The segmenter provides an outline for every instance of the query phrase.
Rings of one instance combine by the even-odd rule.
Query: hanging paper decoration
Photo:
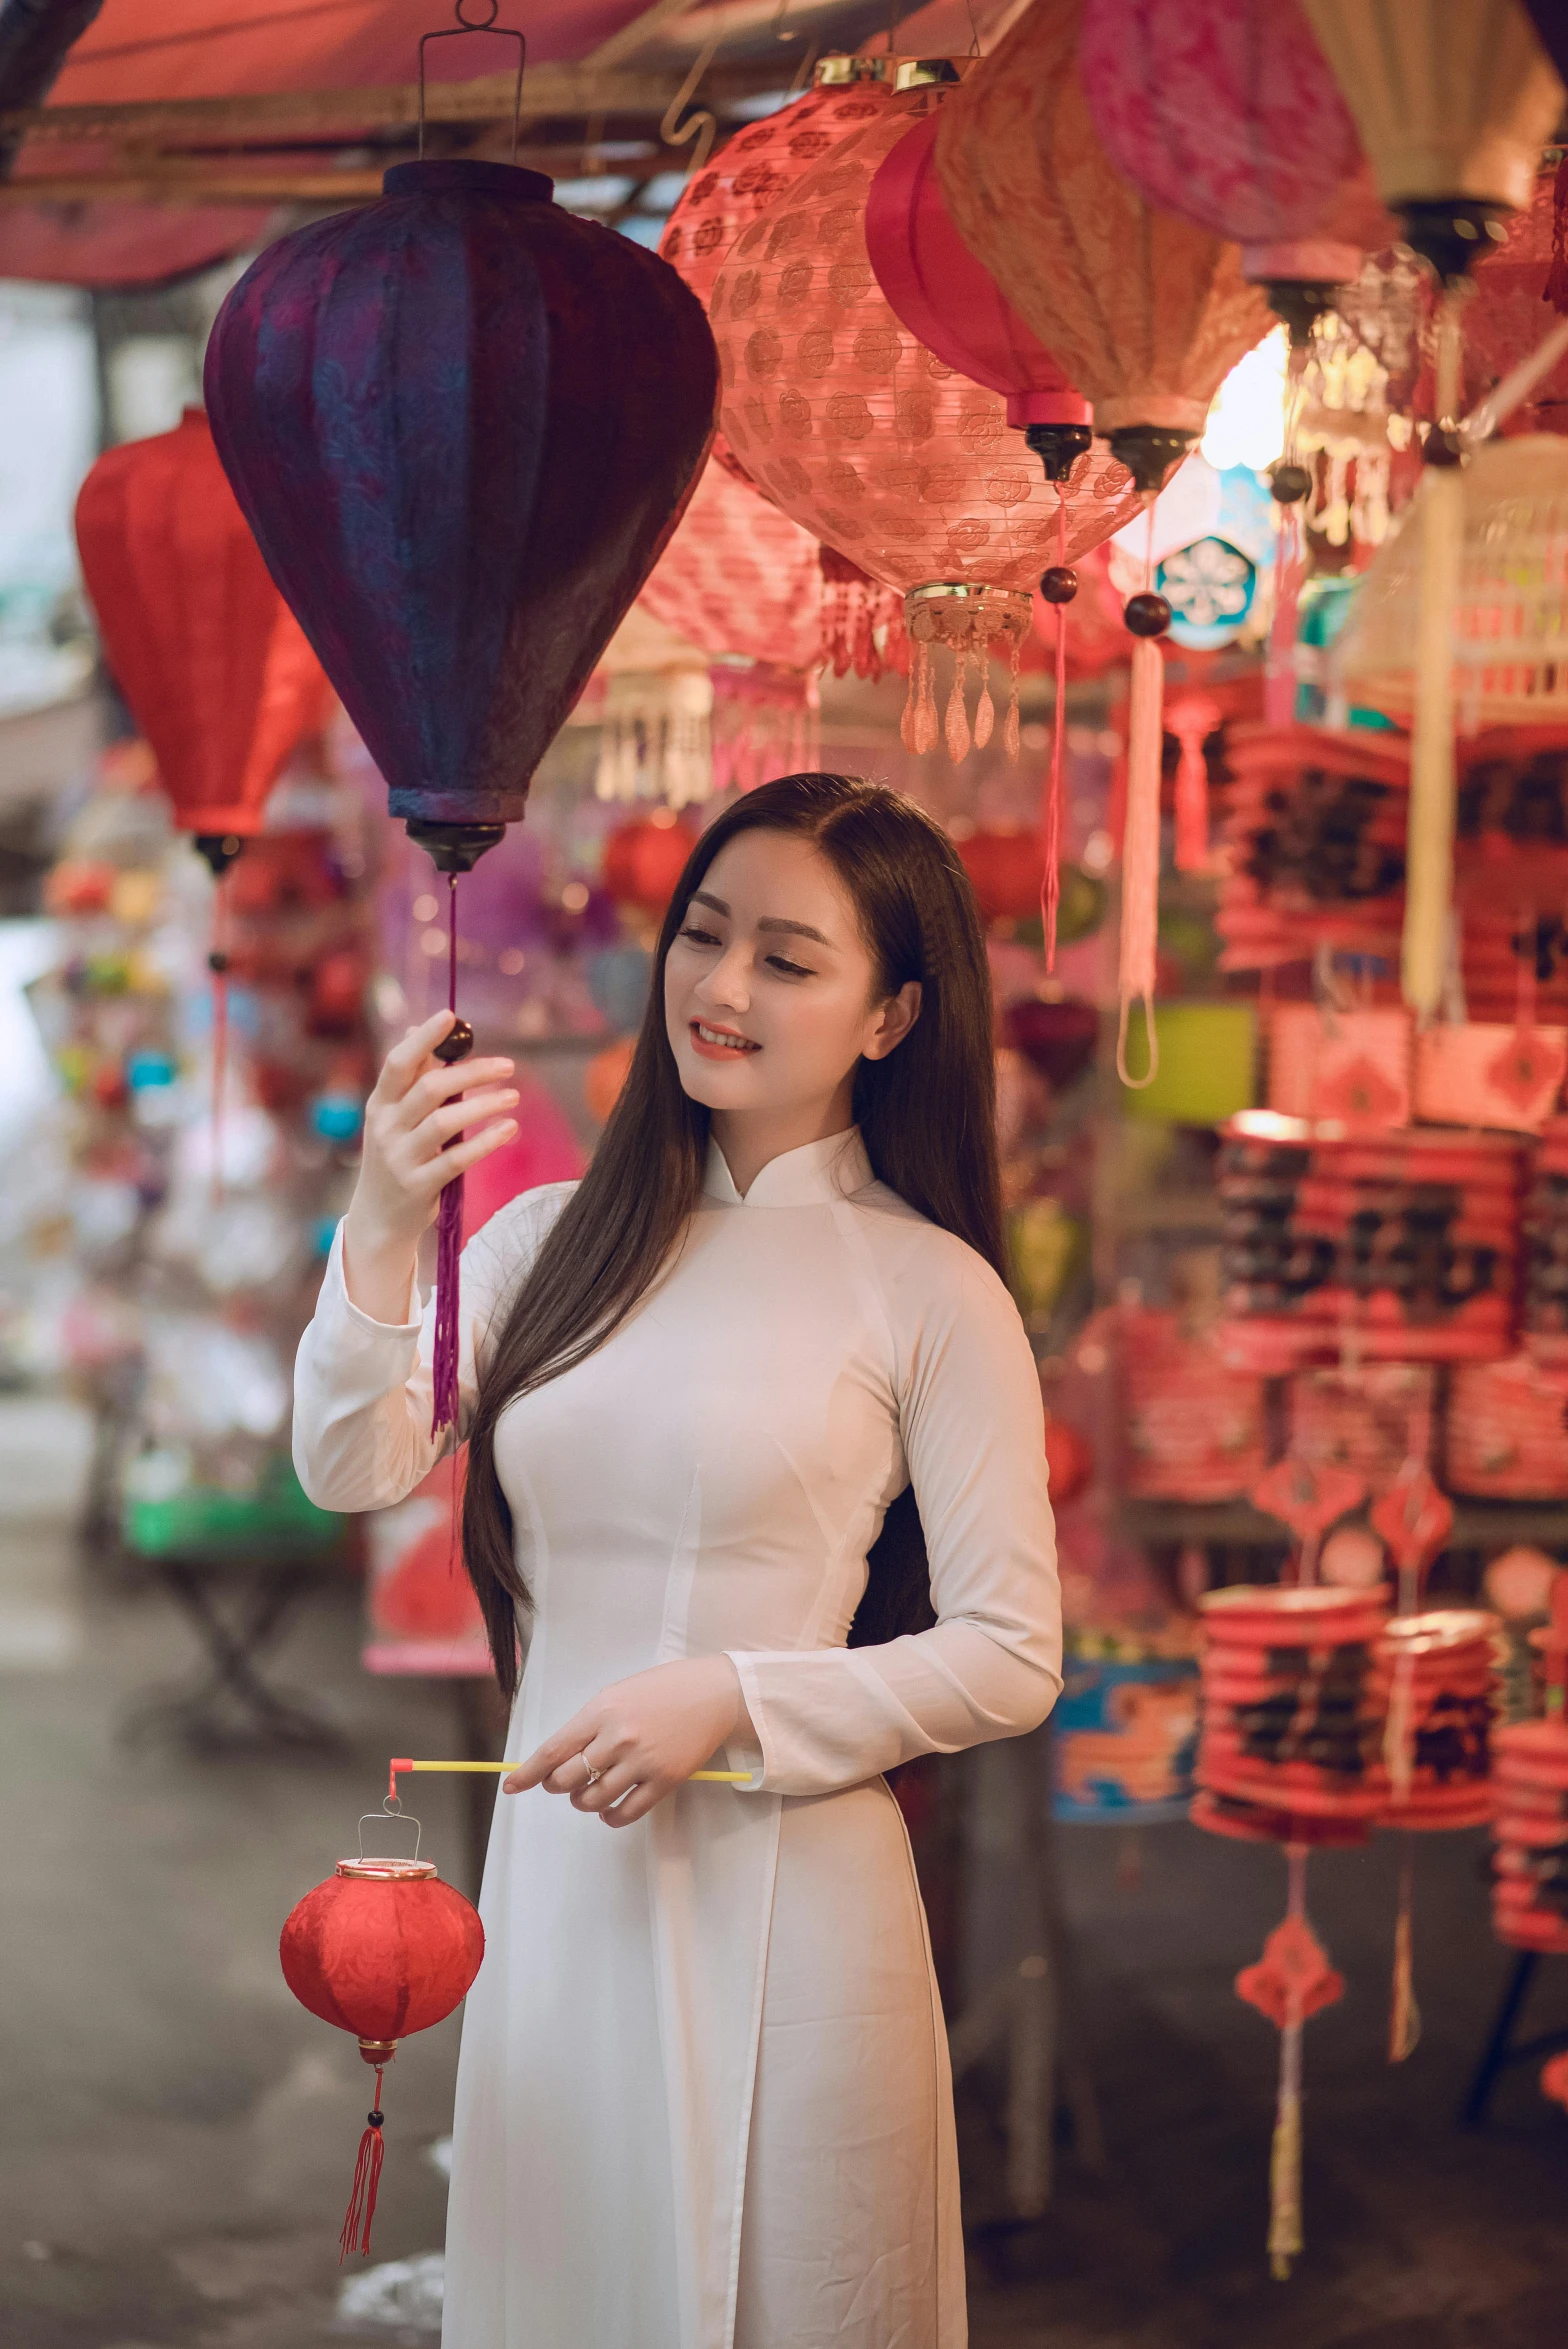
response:
[[[988,681],[991,647],[1006,648],[1012,685],[1003,740],[1016,756],[1016,681],[1021,642],[1031,622],[1033,581],[1061,553],[1061,507],[1065,503],[1067,561],[1119,525],[1132,511],[1132,490],[1121,467],[1092,454],[1065,492],[1044,481],[1027,451],[1010,441],[1003,400],[959,376],[902,327],[878,289],[865,246],[865,205],[877,168],[908,127],[932,115],[955,85],[932,83],[897,92],[872,127],[840,145],[740,236],[714,288],[710,309],[725,376],[723,420],[732,443],[761,486],[794,519],[904,597],[913,657],[904,739],[918,753],[938,740],[933,655],[943,645],[954,655],[954,678],[941,731],[955,760],[989,741],[996,719]],[[972,733],[964,692],[973,665],[981,687]]]
[[[461,2002],[479,1971],[486,1941],[477,1911],[458,1891],[440,1881],[434,1862],[417,1858],[411,1858],[359,1856],[338,1861],[333,1873],[300,1901],[285,1923],[280,1942],[281,1970],[291,1991],[313,2014],[356,2037],[362,2060],[375,2069],[375,2094],[359,2150],[353,2189],[340,2240],[340,2260],[355,2250],[368,2257],[384,2149],[381,2083],[401,2040],[444,2019]]]
[[[1335,647],[1334,665],[1344,692],[1388,714],[1415,718],[1404,972],[1406,998],[1421,1014],[1434,1012],[1441,999],[1449,963],[1454,811],[1454,727],[1471,734],[1485,723],[1539,723],[1568,717],[1568,666],[1560,656],[1568,604],[1568,445],[1555,435],[1537,434],[1486,444],[1465,467],[1429,464],[1418,494],[1364,576],[1349,623]]]
[[[676,523],[708,451],[718,391],[714,349],[699,305],[668,266],[629,240],[555,207],[548,178],[504,163],[445,161],[394,165],[380,202],[317,222],[269,246],[226,298],[207,347],[206,393],[220,455],[270,567],[390,788],[390,806],[448,875],[454,992],[457,878],[524,813],[530,778]],[[460,1180],[441,1194],[433,1413],[437,1428],[455,1422]],[[451,1060],[471,1048],[472,1032],[460,1021],[440,1049]]]
[[[1493,1648],[1499,1625],[1495,1614],[1471,1609],[1435,1609],[1399,1615],[1386,1625],[1381,1639],[1391,1668],[1389,1721],[1385,1749],[1391,1790],[1380,1824],[1418,1831],[1438,1831],[1477,1826],[1491,1818],[1490,1743]]]
[[[1361,731],[1338,734],[1310,727],[1231,727],[1225,748],[1229,777],[1223,835],[1226,865],[1216,917],[1225,969],[1256,969],[1295,960],[1310,961],[1325,947],[1367,957],[1397,955],[1402,916],[1409,779],[1409,751],[1397,737]]]
[[[1200,1597],[1206,1639],[1201,1660],[1203,1707],[1193,1819],[1200,1827],[1241,1840],[1284,1844],[1288,1865],[1287,1916],[1268,1938],[1262,1960],[1237,1976],[1236,1991],[1281,2031],[1281,2058],[1271,2165],[1268,2247],[1274,2276],[1284,2279],[1302,2248],[1302,2026],[1342,1994],[1343,1984],[1306,1920],[1304,1871],[1311,1846],[1363,1843],[1388,1798],[1382,1754],[1390,1669],[1379,1645],[1386,1618],[1381,1592],[1233,1586]]]
[[[1552,135],[1564,102],[1564,88],[1517,0],[1300,0],[1355,119],[1383,201],[1402,218],[1404,239],[1447,281],[1460,279],[1488,247],[1501,213],[1522,208],[1528,202],[1543,146]]]
[[[1243,273],[1264,287],[1295,341],[1304,339],[1339,285],[1359,271],[1364,251],[1387,243],[1393,230],[1376,196],[1352,117],[1296,0],[1176,0],[1097,0],[1084,16],[1081,58],[1084,90],[1096,130],[1115,167],[1161,210],[1242,247]]]
[[[1338,1362],[1347,1350],[1367,1359],[1430,1362],[1499,1359],[1513,1350],[1514,1298],[1522,1251],[1519,1146],[1508,1139],[1417,1128],[1365,1135],[1250,1111],[1228,1121],[1218,1188],[1224,1211],[1225,1323],[1222,1342],[1228,1359],[1266,1375],[1282,1375],[1311,1362]]]

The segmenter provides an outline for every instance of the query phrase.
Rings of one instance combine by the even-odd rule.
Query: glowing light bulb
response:
[[[1203,456],[1218,470],[1242,465],[1261,472],[1283,453],[1287,341],[1284,327],[1279,326],[1239,361],[1223,382],[1211,408],[1201,446]]]

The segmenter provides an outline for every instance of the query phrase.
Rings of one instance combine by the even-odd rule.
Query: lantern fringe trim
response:
[[[935,749],[939,734],[935,692],[936,649],[951,650],[955,666],[939,732],[955,765],[973,748],[985,748],[993,735],[995,715],[989,680],[992,646],[999,641],[1009,658],[1009,689],[1002,741],[1009,760],[1018,759],[1020,738],[1018,703],[1022,642],[1032,623],[1034,601],[1024,592],[981,585],[929,583],[910,591],[904,602],[905,623],[912,652],[901,734],[905,747],[918,756]],[[981,684],[973,729],[968,717],[967,684],[971,660],[979,664]]]
[[[909,674],[910,646],[905,626],[903,600],[897,590],[882,586],[848,558],[824,543],[819,550],[821,578],[821,646],[823,659],[838,679],[850,672],[870,682],[878,682],[886,673]]]
[[[360,2140],[351,2195],[340,2235],[339,2264],[354,2251],[367,2258],[370,2254],[372,2229],[385,2150],[383,2132],[384,2116],[381,2105],[384,2064],[378,2064],[372,2108]]]

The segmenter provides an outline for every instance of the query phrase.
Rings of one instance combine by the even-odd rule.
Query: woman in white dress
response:
[[[481,1897],[488,1952],[464,2015],[448,2233],[445,2349],[963,2349],[966,2315],[951,2089],[940,2009],[907,1838],[883,1770],[1037,1726],[1060,1689],[1059,1609],[1037,1377],[1000,1265],[988,967],[972,893],[946,835],[895,793],[836,776],[797,776],[762,787],[719,816],[694,851],[666,919],[631,1075],[585,1179],[529,1193],[490,1220],[462,1257],[462,1430],[470,1439],[464,1549],[514,1714]],[[390,1053],[367,1112],[363,1169],[298,1360],[294,1451],[305,1490],[329,1508],[395,1503],[431,1466],[431,1315],[419,1316],[414,1254],[446,1179],[510,1136],[508,1061],[440,1065],[443,1012]],[[704,1765],[749,1771],[749,1784],[686,1783]]]

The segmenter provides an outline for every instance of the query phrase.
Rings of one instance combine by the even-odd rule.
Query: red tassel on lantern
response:
[[[477,1912],[459,1892],[440,1881],[433,1861],[362,1856],[338,1861],[333,1874],[300,1900],[282,1928],[280,1958],[285,1979],[296,1998],[319,2018],[356,2035],[362,2059],[376,2070],[375,2096],[359,2146],[352,2192],[340,2237],[340,2260],[355,2249],[367,2256],[384,2153],[382,2079],[401,2039],[441,2021],[461,2002],[476,1976],[484,1953],[484,1932]]]

